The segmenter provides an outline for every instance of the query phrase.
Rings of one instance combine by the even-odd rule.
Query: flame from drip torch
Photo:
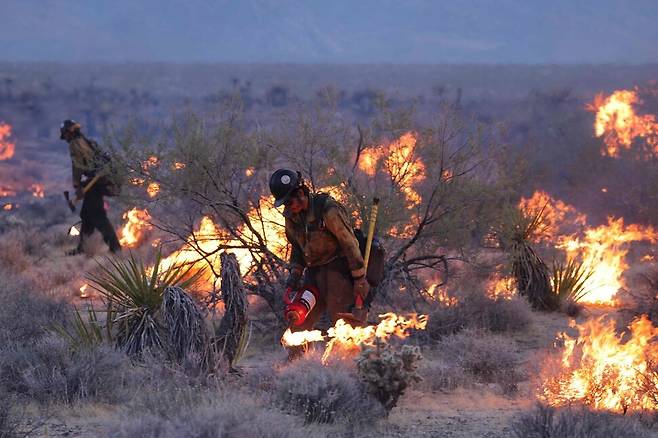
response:
[[[325,338],[319,330],[292,332],[289,328],[284,334],[281,340],[282,344],[287,347],[303,345],[314,341],[328,340],[321,361],[326,364],[332,354],[338,350],[347,352],[355,350],[362,344],[373,345],[376,339],[387,341],[393,336],[403,339],[409,336],[407,331],[411,329],[425,330],[427,323],[427,315],[420,315],[412,314],[405,316],[390,312],[378,316],[382,319],[378,325],[372,325],[364,327],[354,327],[340,318],[334,326],[329,329]]]

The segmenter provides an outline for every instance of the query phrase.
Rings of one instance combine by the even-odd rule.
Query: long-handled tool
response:
[[[64,191],[63,194],[71,211],[75,213],[76,207],[76,203],[80,201],[83,197],[76,197],[71,199],[69,191]],[[102,174],[98,173],[83,187],[82,192],[83,196],[95,185],[102,176]]]
[[[362,325],[366,323],[368,314],[368,310],[364,305],[364,299],[365,298],[358,294],[355,298],[355,304],[352,312],[346,313],[339,313],[337,316],[353,326]],[[364,269],[367,276],[367,271],[374,234],[376,221],[378,213],[379,198],[374,197],[370,217],[364,257]]]

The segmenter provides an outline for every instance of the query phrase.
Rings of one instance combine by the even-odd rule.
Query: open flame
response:
[[[79,297],[82,298],[88,298],[89,296],[87,290],[89,286],[88,284],[85,284],[79,288]]]
[[[127,220],[127,221],[120,231],[120,244],[123,246],[133,248],[139,245],[143,237],[145,232],[149,231],[152,227],[150,223],[151,219],[150,215],[146,209],[138,209],[136,207],[124,213],[123,218]]]
[[[446,307],[453,307],[459,303],[459,299],[454,296],[450,296],[447,291],[446,288],[442,287],[435,283],[436,284],[431,284],[427,291],[427,295],[432,299],[442,305]]]
[[[150,156],[148,159],[143,162],[142,163],[142,170],[146,172],[151,168],[157,166],[159,163],[159,158],[156,156]]]
[[[407,132],[394,141],[363,150],[359,158],[358,168],[369,176],[374,176],[381,164],[393,182],[403,193],[408,203],[408,208],[412,208],[420,203],[422,199],[414,187],[425,179],[425,165],[416,152],[417,136],[414,132]]]
[[[658,235],[652,227],[646,227],[632,224],[625,226],[623,218],[615,219],[610,217],[607,224],[597,227],[584,229],[584,238],[572,236],[564,236],[560,238],[557,247],[565,250],[568,258],[581,260],[584,264],[585,268],[593,272],[592,276],[587,280],[585,288],[589,293],[584,296],[581,301],[600,304],[617,304],[616,293],[626,286],[623,277],[624,272],[629,268],[626,258],[629,243],[646,240],[653,243],[658,239]]]
[[[653,153],[658,155],[658,126],[655,115],[650,114],[640,115],[636,113],[635,106],[642,103],[636,90],[616,90],[608,98],[600,94],[596,96],[594,102],[586,107],[590,110],[596,112],[594,127],[596,137],[603,137],[607,149],[602,150],[603,155],[618,157],[621,149],[630,149],[634,140],[639,137],[645,138]]]
[[[4,186],[0,185],[0,197],[3,197],[16,196],[16,191],[12,188],[8,186]]]
[[[409,336],[408,330],[415,329],[425,330],[427,323],[427,315],[412,314],[404,316],[391,313],[379,315],[381,319],[380,324],[363,327],[354,327],[340,319],[329,329],[326,337],[322,336],[320,330],[293,332],[288,328],[281,340],[283,346],[297,346],[316,341],[327,340],[327,344],[321,361],[326,364],[332,354],[340,350],[346,354],[357,351],[361,344],[374,345],[375,339],[387,341],[393,336],[403,339]]]
[[[29,189],[32,193],[33,196],[39,198],[44,198],[45,194],[44,187],[42,184],[39,184],[35,183],[30,186]]]
[[[147,193],[150,198],[155,198],[159,192],[160,191],[160,187],[159,183],[155,182],[150,182],[147,188]]]
[[[14,208],[13,204],[9,203],[8,204],[4,204],[3,206],[3,210],[8,211],[12,210]]]
[[[594,409],[626,412],[628,410],[645,409],[658,410],[658,401],[641,389],[648,383],[654,386],[658,385],[656,374],[648,372],[658,359],[658,346],[654,339],[658,334],[658,330],[644,315],[631,322],[629,334],[616,334],[614,320],[601,318],[589,320],[577,327],[579,334],[578,338],[572,338],[563,332],[560,336],[565,345],[560,358],[560,367],[546,367],[543,371],[541,392],[538,396],[551,405],[560,406],[579,402]]]
[[[9,141],[8,139],[11,135],[12,129],[11,125],[4,123],[0,123],[0,161],[9,159],[13,157],[15,152],[15,143]]]
[[[516,285],[514,277],[506,277],[497,272],[494,272],[487,281],[486,286],[486,294],[491,300],[506,299],[512,299],[516,294]]]
[[[586,226],[586,215],[579,213],[574,207],[552,198],[544,192],[537,192],[529,199],[522,199],[518,206],[527,212],[535,212],[544,209],[544,217],[539,238],[549,241],[557,248],[565,251],[567,258],[582,261],[585,269],[594,272],[585,283],[585,290],[590,291],[580,300],[584,302],[611,305],[617,305],[616,293],[625,286],[623,275],[628,268],[626,257],[629,250],[628,245],[633,242],[644,241],[655,242],[658,238],[657,232],[652,228],[634,224],[625,225],[623,218],[609,218],[608,223],[596,227]],[[579,228],[575,233],[563,233],[563,228],[575,225]]]

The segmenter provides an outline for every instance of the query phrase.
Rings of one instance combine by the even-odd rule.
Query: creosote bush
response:
[[[363,345],[360,355],[356,361],[360,378],[367,384],[369,392],[381,403],[387,413],[393,409],[409,385],[422,380],[417,371],[418,363],[422,358],[419,347],[405,345],[398,349],[377,339],[374,346]]]
[[[470,380],[485,384],[498,384],[504,394],[516,392],[518,383],[526,378],[520,367],[520,360],[515,350],[514,341],[504,337],[470,330],[466,330],[460,333],[443,338],[438,345],[439,356],[446,363],[457,368],[470,377]],[[453,373],[453,381],[448,380],[435,385],[445,384],[448,388],[451,384],[459,383],[458,373]],[[446,371],[440,379],[444,379],[448,375]]]
[[[353,368],[349,368],[345,365],[335,364],[330,367],[322,365],[318,358],[308,354],[303,358],[299,359],[282,369],[278,374],[274,383],[274,397],[282,408],[290,413],[303,416],[306,423],[338,423],[354,425],[361,425],[371,423],[385,414],[381,404],[369,394],[366,385],[359,380]]]
[[[510,299],[501,298],[493,299],[487,297],[480,291],[474,291],[464,295],[454,306],[439,306],[429,315],[427,331],[431,339],[438,340],[444,336],[460,332],[465,329],[477,329],[489,331],[496,333],[510,333],[522,331],[528,328],[532,320],[532,313],[526,301],[517,297]]]
[[[28,395],[32,400],[42,403],[56,402],[73,403],[81,400],[92,399],[99,401],[113,402],[122,398],[128,388],[129,374],[131,370],[131,364],[126,355],[108,346],[101,346],[91,349],[72,350],[66,341],[55,335],[50,335],[37,341],[32,345],[20,345],[6,346],[0,350],[0,386],[10,393]]]
[[[558,409],[538,404],[533,410],[523,414],[512,423],[513,436],[517,438],[607,438],[613,437],[618,438],[647,438],[655,435],[641,425],[636,419],[605,412],[593,412],[586,409],[568,408]]]

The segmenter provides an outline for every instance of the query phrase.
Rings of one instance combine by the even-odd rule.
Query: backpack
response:
[[[93,151],[94,155],[94,165],[95,169],[94,174],[100,170],[106,169],[107,174],[101,178],[99,182],[105,187],[105,196],[118,196],[121,191],[123,180],[118,176],[120,175],[117,168],[117,164],[108,152],[102,149],[96,141],[87,138],[83,136]]]
[[[366,278],[371,287],[375,287],[379,285],[383,278],[385,265],[386,251],[380,239],[375,235],[372,242],[368,264]],[[331,195],[324,193],[318,193],[314,195],[314,203],[313,207],[316,220],[321,223],[323,222],[323,216],[326,203]],[[360,228],[353,228],[353,232],[358,242],[361,253],[365,260],[365,253],[367,237]],[[367,298],[375,297],[372,293]]]

